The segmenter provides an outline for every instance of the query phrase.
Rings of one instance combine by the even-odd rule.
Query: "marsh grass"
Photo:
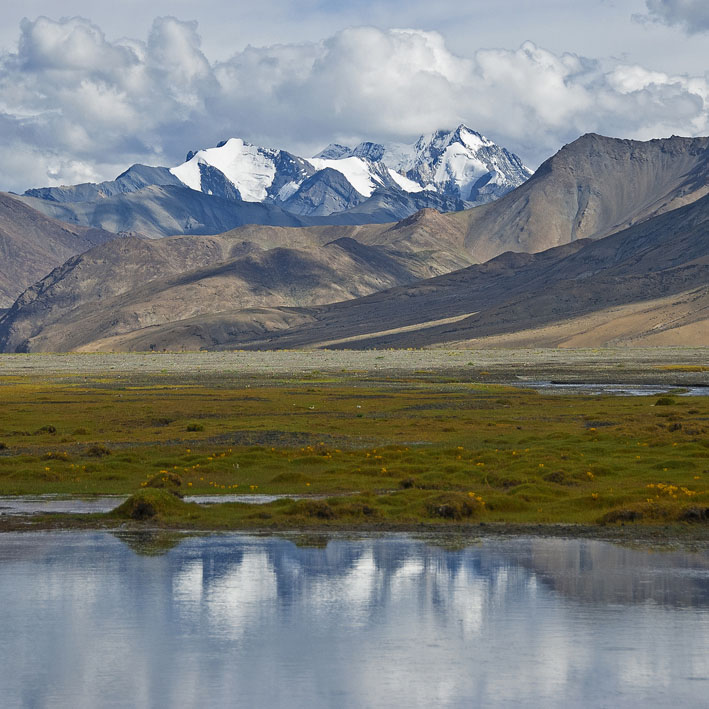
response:
[[[0,494],[133,494],[158,510],[145,518],[164,525],[223,528],[339,526],[343,527],[494,522],[529,523],[662,523],[679,520],[705,523],[709,506],[709,402],[706,397],[674,397],[671,404],[661,405],[656,397],[549,395],[497,385],[408,377],[363,380],[344,373],[339,377],[273,380],[268,378],[201,383],[164,377],[128,382],[118,376],[93,380],[0,378],[3,403],[0,419]],[[164,479],[180,481],[180,494],[295,494],[326,499],[284,500],[260,506],[232,503],[201,509],[165,497],[169,490],[152,487]]]

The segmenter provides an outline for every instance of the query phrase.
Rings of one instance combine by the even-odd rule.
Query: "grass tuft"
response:
[[[185,503],[165,489],[150,489],[146,488],[134,494],[110,514],[114,516],[140,521],[163,521],[182,516],[189,505]]]

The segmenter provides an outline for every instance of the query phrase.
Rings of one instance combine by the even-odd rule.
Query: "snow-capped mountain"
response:
[[[485,203],[498,198],[526,181],[533,174],[522,162],[519,157],[480,134],[461,124],[454,132],[441,130],[421,137],[414,145],[396,144],[361,143],[353,149],[337,144],[332,144],[316,156],[339,160],[355,157],[374,162],[381,162],[400,176],[404,176],[421,189],[460,199],[469,206]]]
[[[438,131],[428,136],[422,136],[416,143],[410,153],[404,150],[385,152],[383,161],[394,169],[419,184],[449,196],[455,196],[472,205],[488,202],[498,198],[525,182],[533,174],[522,162],[519,157],[464,125],[460,125],[454,132]]]
[[[155,235],[178,233],[214,233],[214,229],[245,223],[326,223],[355,224],[396,221],[428,206],[445,213],[492,201],[523,183],[531,174],[517,156],[463,125],[452,131],[441,131],[422,137],[413,145],[363,142],[353,148],[333,143],[312,158],[302,158],[284,150],[254,146],[239,138],[230,138],[215,147],[188,152],[185,162],[173,168],[134,165],[113,181],[28,190],[23,197],[43,213],[69,222],[111,229],[133,224],[135,215],[151,214]],[[200,201],[199,216],[184,217],[184,204]],[[260,205],[259,215],[253,210]]]
[[[281,201],[291,195],[303,181],[314,174],[316,170],[310,163],[285,151],[254,146],[237,137],[220,143],[216,147],[189,153],[185,163],[170,169],[171,173],[191,189],[209,194],[251,202],[262,202],[268,199]]]
[[[282,150],[253,146],[237,137],[220,143],[217,147],[190,153],[186,162],[170,170],[171,174],[191,189],[218,196],[252,202],[272,201],[299,214],[325,215],[350,208],[369,198],[378,190],[391,190],[411,193],[423,191],[422,186],[381,162],[353,153],[332,158],[322,154],[314,158],[304,159]],[[299,192],[304,186],[312,193],[313,182],[325,182],[321,200],[303,210]],[[351,192],[350,196],[343,201],[325,193],[335,189],[341,197],[344,192]],[[335,177],[327,171],[336,171],[341,177]]]
[[[304,159],[282,150],[258,147],[235,138],[222,142],[216,147],[189,153],[187,161],[170,170],[171,174],[192,189],[209,194],[253,202],[271,201],[299,214],[326,215],[354,207],[382,191],[412,194],[426,191],[436,203],[436,196],[450,197],[471,206],[496,199],[524,182],[531,174],[518,157],[462,124],[455,131],[441,131],[422,137],[413,145],[364,142],[353,148],[333,143],[312,158]],[[313,192],[313,183],[325,182],[319,188],[320,200],[303,202],[300,190],[305,186],[310,196]],[[352,190],[331,174],[327,170],[338,171]],[[352,192],[347,198],[342,199],[345,192]]]

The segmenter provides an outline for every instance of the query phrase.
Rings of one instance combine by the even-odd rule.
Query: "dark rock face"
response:
[[[683,521],[692,522],[705,522],[709,521],[709,508],[695,507],[690,507],[685,510],[681,518]]]
[[[369,142],[362,142],[351,151],[351,155],[353,156],[367,159],[373,162],[378,162],[382,160],[385,152],[385,147],[381,144]]]
[[[281,206],[283,206],[290,194],[283,196],[284,187],[287,190],[292,183],[299,184],[310,177],[315,174],[316,170],[306,161],[285,151],[278,151],[274,161],[274,165],[276,171],[274,179],[268,190],[269,198]]]
[[[202,187],[202,191],[209,195],[217,196],[226,199],[237,201],[241,201],[241,196],[238,190],[228,178],[219,170],[208,164],[201,163],[199,166]]]
[[[360,204],[348,210],[347,215],[351,216],[369,214],[378,222],[391,222],[409,218],[422,209],[433,209],[439,212],[453,212],[462,210],[465,206],[459,198],[444,196],[434,192],[425,191],[412,193],[404,193],[390,189],[380,188]]]
[[[364,196],[359,193],[340,172],[330,168],[326,168],[317,172],[306,180],[290,198],[283,202],[283,208],[287,211],[295,214],[310,215],[328,215],[334,212],[341,212],[364,201]]]
[[[340,159],[351,155],[351,149],[348,147],[340,144],[332,143],[313,157],[315,158],[328,159]]]
[[[305,222],[295,215],[286,212],[273,203],[242,202],[238,199],[206,194],[181,186],[162,186],[152,185],[136,191],[112,196],[96,202],[57,203],[23,196],[17,199],[51,217],[73,224],[89,224],[113,232],[138,232],[153,239],[178,234],[210,234],[221,233],[245,224],[266,224],[282,226],[302,226]],[[227,180],[218,177],[215,172],[214,185],[216,189],[225,192],[236,189]]]

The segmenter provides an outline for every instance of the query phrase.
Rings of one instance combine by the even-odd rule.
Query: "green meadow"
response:
[[[201,529],[283,528],[409,529],[471,524],[706,525],[709,514],[709,397],[557,395],[423,372],[403,376],[313,372],[283,377],[229,374],[194,377],[167,373],[125,377],[118,372],[92,376],[0,376],[0,495],[58,494],[75,495],[121,494],[133,496],[117,512],[83,519],[82,524],[140,524]],[[260,494],[301,496],[259,505],[228,503],[205,507],[184,502],[172,492],[182,495]],[[66,527],[79,522],[74,516],[60,520]]]

